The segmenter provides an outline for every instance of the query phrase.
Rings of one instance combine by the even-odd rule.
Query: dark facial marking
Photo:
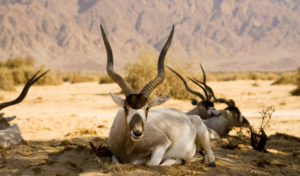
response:
[[[236,107],[228,107],[224,109],[227,110],[228,110],[233,113],[237,115],[236,117],[240,117],[241,114],[239,109]]]
[[[131,94],[127,96],[125,101],[125,105],[127,105],[134,109],[139,109],[146,105],[148,101],[148,98],[144,96],[141,94]]]
[[[143,126],[141,127],[144,128],[144,124],[142,118],[139,116],[141,115],[135,114],[132,118],[129,124],[129,129],[132,129],[137,125]]]
[[[214,107],[214,103],[210,101],[205,100],[207,101],[202,101],[202,103],[204,106],[207,111],[209,107]]]

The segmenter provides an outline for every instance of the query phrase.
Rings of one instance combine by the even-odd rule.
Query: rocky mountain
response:
[[[125,63],[132,62],[142,53],[149,50],[158,55],[168,35],[173,24],[176,26],[172,46],[168,54],[168,63],[172,66],[172,60],[203,62],[208,71],[243,71],[256,70],[279,71],[292,70],[300,65],[300,0],[211,0],[172,0],[156,1],[138,0],[132,1],[106,0],[70,0],[66,1],[56,0],[0,0],[0,59],[4,60],[10,57],[23,56],[31,56],[35,58],[37,64],[43,64],[55,69],[105,72],[106,56],[99,28],[100,23],[104,26],[113,49],[117,67],[122,68]]]

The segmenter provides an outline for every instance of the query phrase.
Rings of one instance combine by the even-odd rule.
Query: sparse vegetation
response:
[[[100,79],[99,83],[102,84],[109,83],[113,83],[114,81],[106,74],[102,74],[101,76],[100,74]]]
[[[276,80],[281,78],[282,77],[287,78],[293,75],[293,72],[211,72],[209,73],[208,74],[208,81],[225,81],[244,80]]]
[[[129,63],[125,68],[127,74],[125,78],[135,91],[140,91],[146,83],[155,77],[157,73],[157,58],[149,52],[144,53],[139,55],[137,61],[133,63]],[[166,70],[166,76],[164,82],[155,89],[151,95],[152,96],[159,96],[165,94],[170,94],[173,98],[180,99],[186,99],[191,98],[194,96],[187,92],[181,80],[167,69]],[[192,64],[178,64],[174,63],[170,66],[184,76],[191,75],[190,72]]]
[[[250,142],[250,143],[253,149],[262,152],[267,152],[265,146],[267,142],[268,138],[267,134],[265,132],[265,128],[267,128],[268,127],[273,114],[275,110],[274,107],[270,106],[263,108],[262,111],[259,112],[261,117],[261,121],[259,125],[259,127],[255,127],[250,124],[250,125],[246,133],[245,134],[241,126],[240,130],[237,132],[238,138],[245,142],[251,141]]]
[[[297,88],[291,92],[292,95],[299,96],[300,94],[300,67],[298,67],[297,76],[296,75],[297,79]]]
[[[86,82],[95,82],[99,81],[100,77],[98,74],[89,73],[75,72],[67,72],[63,73],[60,73],[61,76],[62,74],[62,78],[64,82],[69,82],[73,84],[75,83]]]
[[[156,76],[157,72],[157,63],[155,62],[157,58],[150,52],[144,52],[138,56],[138,60],[136,62],[127,64],[125,68],[126,74],[125,78],[133,88],[137,91],[141,90],[144,85],[149,81]],[[292,83],[296,80],[293,76],[294,72],[211,72],[207,74],[207,81],[224,81],[247,80],[278,80],[272,84],[287,84]],[[163,84],[159,85],[151,95],[156,96],[169,93],[173,98],[180,99],[188,99],[194,96],[187,92],[184,86],[177,76],[173,74],[166,68],[166,77]],[[185,77],[190,76],[202,79],[202,74],[198,65],[199,64],[189,63],[182,64],[180,63],[174,63],[169,65]],[[193,87],[195,85],[189,82],[189,86]],[[259,86],[259,83],[254,83],[253,86]],[[196,91],[200,88],[195,87]]]
[[[292,84],[296,84],[297,82],[297,80],[295,76],[298,73],[294,72],[285,72],[287,73],[282,73],[279,78],[278,78],[271,84],[273,85]]]
[[[47,69],[45,66],[35,67],[34,60],[35,59],[28,57],[24,58],[12,58],[5,61],[0,62],[0,90],[14,90],[14,86],[24,84],[39,70],[42,72],[46,71]],[[109,76],[103,76],[99,74],[88,73],[74,72],[63,72],[55,71],[51,70],[47,75],[41,78],[36,84],[41,85],[58,85],[64,82],[76,83],[83,82],[93,82],[102,81],[102,83],[107,82],[113,82],[107,78]]]
[[[27,58],[12,58],[0,63],[0,89],[3,90],[14,90],[14,86],[16,85],[25,84],[39,69],[41,72],[46,71],[46,70],[45,66],[41,66],[40,68],[36,68],[34,64],[34,60],[29,57],[25,57]],[[62,83],[62,81],[60,77],[57,73],[53,72],[49,72],[46,76],[40,79],[37,83],[37,84],[42,85],[57,85],[61,83]]]

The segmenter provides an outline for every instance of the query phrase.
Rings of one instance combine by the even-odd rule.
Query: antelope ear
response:
[[[10,116],[12,117],[7,117],[4,119],[8,122],[13,120],[17,117],[15,116]]]
[[[118,106],[123,107],[125,103],[125,99],[110,92],[111,93],[109,93],[113,100]]]
[[[167,95],[163,95],[159,97],[154,98],[149,101],[149,107],[151,107],[163,104],[164,103],[170,99],[171,97],[168,93]]]

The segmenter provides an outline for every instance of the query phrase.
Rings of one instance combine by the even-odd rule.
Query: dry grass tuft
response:
[[[245,142],[250,141],[251,145],[253,149],[262,152],[267,152],[267,150],[265,148],[268,138],[265,132],[265,128],[268,127],[269,124],[273,114],[275,110],[274,107],[270,106],[269,107],[263,108],[261,112],[259,112],[261,116],[261,122],[259,126],[260,127],[254,127],[250,124],[249,128],[245,134],[241,126],[240,130],[237,133],[238,137],[243,141]]]
[[[143,87],[143,86],[157,75],[157,58],[152,53],[148,52],[144,52],[138,56],[138,60],[134,63],[130,63],[126,65],[125,69],[128,74],[124,77],[136,92],[140,91]],[[151,95],[152,96],[159,96],[165,94],[170,94],[173,98],[180,99],[187,99],[193,97],[193,95],[187,92],[183,84],[179,78],[167,69],[165,69],[166,73],[164,82],[155,89]],[[176,62],[170,66],[186,78],[187,75],[191,75],[191,70],[193,64],[189,63],[181,64]]]
[[[100,77],[98,74],[89,73],[75,72],[63,72],[65,73],[60,73],[60,75],[61,75],[64,82],[70,82],[71,84],[85,82],[95,82],[99,81]]]
[[[113,83],[114,81],[106,74],[102,74],[101,76],[100,74],[100,79],[99,84]]]
[[[40,69],[41,73],[47,70],[46,66],[35,67],[34,61],[35,60],[29,57],[24,58],[12,58],[0,63],[0,90],[14,90],[14,85],[23,85]],[[59,85],[65,82],[75,83],[86,82],[97,82],[100,80],[108,82],[112,82],[107,78],[108,76],[105,77],[99,74],[90,73],[72,72],[60,72],[52,70],[39,80],[36,84],[41,85]]]
[[[34,61],[31,57],[27,57],[25,58],[12,58],[0,63],[0,89],[3,90],[14,90],[14,86],[17,85],[24,84],[39,70],[41,70],[41,72],[46,71],[46,70],[45,66],[41,66],[40,68],[36,68],[34,65]],[[63,82],[62,81],[58,74],[53,72],[49,72],[46,76],[42,77],[37,83],[37,84],[42,85],[57,85]]]
[[[297,88],[291,92],[292,95],[299,96],[300,94],[300,67],[298,67],[297,76],[296,75],[297,79]]]
[[[292,84],[296,84],[297,82],[297,80],[295,76],[298,73],[294,72],[285,72],[287,73],[282,73],[280,77],[273,82],[272,85],[281,85]]]

